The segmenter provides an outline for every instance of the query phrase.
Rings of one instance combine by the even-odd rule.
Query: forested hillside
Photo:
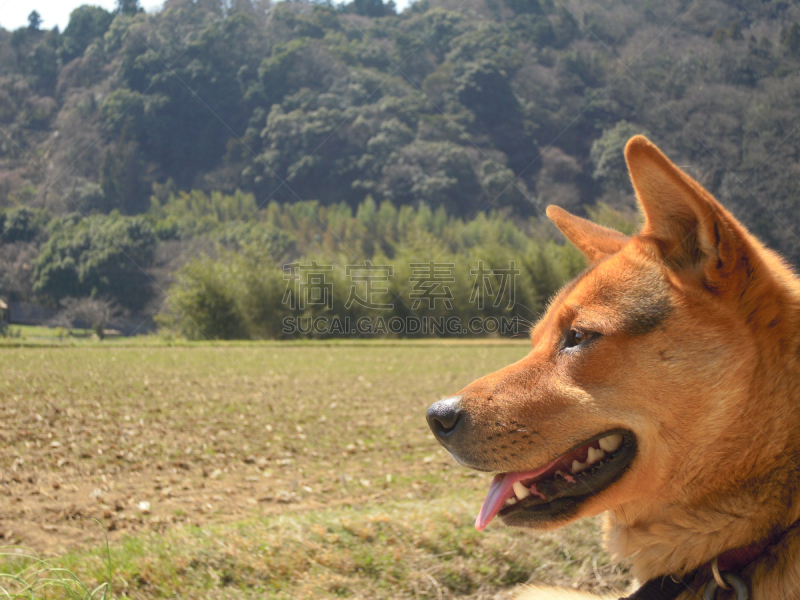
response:
[[[357,0],[347,5],[246,0],[168,0],[160,12],[146,15],[133,0],[124,0],[114,13],[88,5],[75,10],[63,32],[42,30],[34,14],[28,27],[0,33],[0,294],[52,303],[69,296],[110,295],[134,310],[157,305],[175,269],[200,248],[227,246],[201,227],[181,225],[180,209],[169,206],[195,194],[253,199],[252,210],[233,219],[258,222],[270,202],[358,207],[366,202],[443,208],[451,218],[470,220],[483,211],[502,211],[503,217],[524,225],[551,202],[581,213],[598,201],[624,212],[634,207],[620,149],[631,133],[644,132],[699,179],[771,246],[800,262],[797,228],[800,172],[800,9],[786,0],[715,1],[657,0],[419,0],[400,15],[380,0]],[[147,273],[136,293],[115,290],[103,276],[94,283],[83,264],[115,268],[102,250],[105,237],[136,248],[136,269]],[[98,233],[98,223],[114,224],[117,234]]]

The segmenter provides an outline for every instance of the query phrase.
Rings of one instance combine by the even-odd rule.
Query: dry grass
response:
[[[136,598],[174,597],[189,598],[399,598],[502,597],[512,585],[526,581],[560,582],[598,590],[627,585],[628,573],[608,564],[598,547],[596,522],[586,522],[545,536],[493,526],[481,535],[471,525],[488,486],[488,477],[463,470],[441,451],[424,424],[424,411],[430,402],[458,390],[474,378],[524,356],[525,345],[394,344],[264,344],[131,347],[127,345],[0,349],[0,438],[6,450],[0,458],[0,532],[6,543],[29,547],[57,560],[93,588],[109,578],[102,541],[110,538],[115,595]],[[17,560],[6,564],[12,573],[26,564]]]

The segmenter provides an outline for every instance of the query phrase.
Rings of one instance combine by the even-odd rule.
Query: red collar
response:
[[[712,560],[680,578],[674,578],[668,575],[655,578],[647,582],[629,597],[619,600],[673,600],[690,588],[697,576],[703,572],[710,572]],[[750,544],[724,552],[716,558],[720,571],[732,571],[739,572],[759,557],[767,548],[778,542],[782,534],[774,534],[766,538]]]
[[[726,551],[721,554],[717,557],[718,565],[720,571],[740,571],[760,556],[769,547],[773,545],[780,539],[780,535],[774,534],[763,539],[745,546]],[[710,568],[711,562],[703,566]]]

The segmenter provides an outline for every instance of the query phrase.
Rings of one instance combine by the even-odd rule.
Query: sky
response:
[[[42,28],[49,29],[57,25],[62,32],[68,22],[70,12],[76,7],[86,4],[98,5],[112,11],[116,6],[116,0],[0,0],[0,26],[8,30],[12,30],[28,24],[27,17],[34,10],[38,11],[42,19]],[[163,0],[140,0],[140,5],[150,12],[158,9],[163,5]],[[411,0],[395,0],[398,10],[402,10],[409,4]]]

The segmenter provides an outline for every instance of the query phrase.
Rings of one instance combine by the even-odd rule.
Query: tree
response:
[[[40,15],[38,11],[34,10],[28,15],[28,29],[32,31],[39,31],[41,26],[42,20]]]
[[[105,195],[101,186],[94,183],[87,183],[74,191],[69,197],[70,207],[75,209],[82,214],[87,215],[95,213],[109,213],[113,208]]]
[[[104,111],[110,127],[126,134],[129,141],[135,142],[142,162],[156,164],[163,179],[171,177],[183,188],[193,186],[198,174],[216,167],[222,159],[228,141],[242,135],[253,107],[248,105],[248,92],[258,98],[257,68],[262,56],[261,32],[251,17],[240,13],[225,19],[211,18],[211,8],[195,2],[169,11],[190,35],[177,37],[162,21],[158,37],[165,37],[165,48],[147,43],[139,36],[129,36],[121,50],[119,76],[124,86],[109,95],[109,100],[118,94]],[[133,159],[132,150],[118,145],[119,159]],[[119,129],[119,123],[133,121],[133,112],[140,117],[126,133]],[[126,96],[138,95],[129,102]],[[124,116],[119,121],[115,115]]]
[[[120,316],[123,312],[115,302],[106,298],[76,298],[66,297],[60,303],[64,308],[53,320],[51,325],[69,328],[92,329],[101,341],[105,338],[107,328],[110,321],[114,318]]]
[[[114,14],[98,6],[82,5],[71,12],[69,22],[63,33],[61,47],[59,51],[63,61],[67,62],[83,54],[87,47],[95,40],[103,36],[113,20]]]
[[[46,38],[43,42],[38,44],[31,53],[27,56],[26,61],[29,73],[33,76],[34,89],[42,96],[54,96],[59,72],[58,58],[56,46],[57,42],[57,33],[48,33]]]
[[[510,8],[517,14],[543,14],[543,10],[539,0],[505,0],[506,5]]]
[[[4,243],[25,242],[29,242],[33,241],[43,228],[48,218],[47,214],[43,211],[29,208],[25,206],[10,210],[4,216],[0,230],[0,242]]]
[[[28,300],[32,290],[32,265],[40,252],[35,242],[15,242],[13,243],[0,243],[0,296],[5,300]]]
[[[393,0],[384,3],[383,0],[355,0],[344,6],[344,11],[360,15],[371,17],[380,17],[396,15],[396,6]]]
[[[649,135],[649,132],[641,127],[623,120],[618,122],[612,127],[604,130],[601,136],[592,143],[590,155],[591,161],[594,166],[593,178],[603,183],[607,190],[618,192],[626,192],[629,188],[628,172],[624,157],[624,146],[630,138],[638,134]]]
[[[68,297],[106,297],[117,300],[122,306],[135,310],[141,309],[150,296],[150,280],[145,270],[152,265],[156,242],[155,234],[145,220],[139,217],[97,216],[86,218],[70,217],[54,227],[55,232],[44,246],[34,266],[33,289],[34,293],[52,302]]]
[[[475,114],[475,128],[490,135],[496,147],[509,157],[509,165],[515,172],[519,172],[529,164],[534,144],[526,135],[520,103],[510,85],[510,75],[491,60],[484,59],[463,65],[461,74],[456,80],[455,92],[459,100]]]
[[[789,55],[795,58],[800,57],[800,24],[794,22],[791,27],[785,28],[781,31],[781,42]]]
[[[107,151],[101,165],[101,173],[100,186],[108,206],[115,207],[125,214],[133,215],[143,212],[149,204],[149,188],[145,165],[140,157],[139,146],[135,141],[128,141],[123,137],[116,146]]]
[[[117,0],[117,10],[120,14],[127,15],[134,15],[140,12],[144,10],[139,7],[139,3],[138,0]]]

